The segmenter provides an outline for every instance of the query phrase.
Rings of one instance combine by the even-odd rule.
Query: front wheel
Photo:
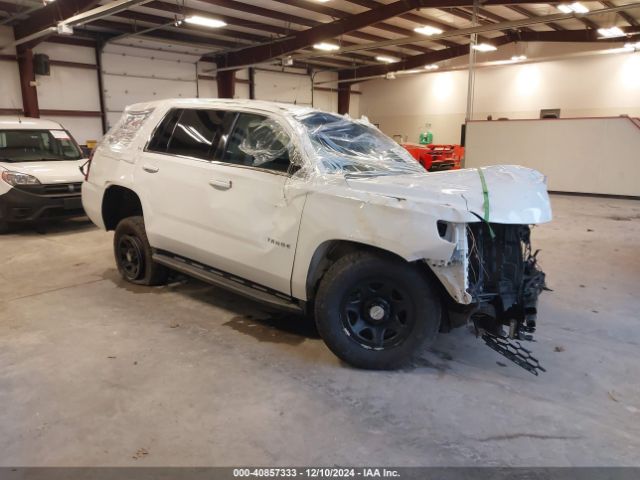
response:
[[[441,315],[441,304],[428,278],[417,266],[389,256],[365,252],[358,252],[344,256],[331,266],[321,281],[315,300],[315,314],[318,331],[327,345],[339,358],[356,367],[368,369],[391,369],[400,367],[410,359],[423,344],[434,339],[438,332]]]
[[[147,238],[143,217],[139,216],[126,217],[118,223],[114,236],[114,252],[117,268],[122,277],[131,283],[143,285],[158,285],[164,283],[167,278],[167,269],[163,266],[156,263],[152,260],[152,250]]]

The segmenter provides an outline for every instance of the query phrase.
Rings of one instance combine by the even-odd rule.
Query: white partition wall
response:
[[[627,117],[589,118],[542,120],[476,121],[467,124],[467,134],[465,167],[475,167],[500,164],[518,164],[536,169],[548,176],[548,189],[554,191],[634,196],[640,197],[640,120]]]

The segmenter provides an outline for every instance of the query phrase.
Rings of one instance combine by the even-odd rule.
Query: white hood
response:
[[[37,178],[43,184],[68,183],[79,182],[83,182],[83,176],[79,168],[86,160],[81,158],[80,160],[52,161],[14,162],[0,162],[0,168],[8,170],[31,175]]]
[[[348,182],[350,189],[401,199],[414,204],[415,208],[428,209],[432,206],[449,207],[462,212],[471,212],[474,216],[473,221],[478,219],[475,215],[484,218],[484,197],[481,177],[478,169],[464,169],[417,175],[385,176],[370,178],[349,178]],[[550,203],[544,177],[540,172],[524,167],[509,165],[481,167],[486,182],[489,204],[489,222],[509,224],[536,224],[548,222],[552,217]]]

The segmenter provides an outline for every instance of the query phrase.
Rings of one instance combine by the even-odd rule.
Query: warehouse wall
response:
[[[3,50],[0,54],[0,111],[7,113],[12,110],[22,110],[22,100],[17,62],[11,57],[15,57],[15,48]],[[13,41],[13,33],[11,28],[0,26],[0,45]]]
[[[640,115],[640,53],[625,53],[566,59],[519,65],[515,64],[477,69],[473,119],[484,119],[491,114],[495,120],[500,117],[515,118],[538,118],[540,108],[562,108],[562,117],[591,116],[616,116],[620,114]],[[416,141],[426,123],[431,123],[436,143],[456,143],[460,141],[460,127],[464,120],[466,107],[467,71],[451,71],[437,73],[409,75],[395,80],[379,80],[364,82],[362,86],[361,113],[366,115],[386,133],[407,135],[410,141]],[[501,58],[509,58],[514,52],[506,51]],[[557,47],[548,46],[550,51]]]
[[[467,126],[467,151],[465,163],[468,168],[499,164],[517,164],[534,168],[544,173],[548,178],[548,188],[553,191],[608,194],[640,197],[640,120],[629,118],[602,118],[493,121],[472,121]]]

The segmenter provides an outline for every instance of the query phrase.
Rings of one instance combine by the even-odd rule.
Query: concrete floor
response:
[[[432,350],[425,351],[413,367],[394,372],[364,372],[342,365],[304,321],[270,315],[252,302],[195,281],[154,288],[134,287],[119,280],[111,254],[111,236],[80,220],[61,223],[41,232],[25,229],[0,239],[0,466],[64,465],[198,465],[499,465],[556,466],[585,465],[640,465],[640,201],[554,196],[555,222],[535,229],[534,240],[553,292],[543,294],[537,343],[530,345],[548,371],[537,378],[498,356],[465,328],[440,337]]]

